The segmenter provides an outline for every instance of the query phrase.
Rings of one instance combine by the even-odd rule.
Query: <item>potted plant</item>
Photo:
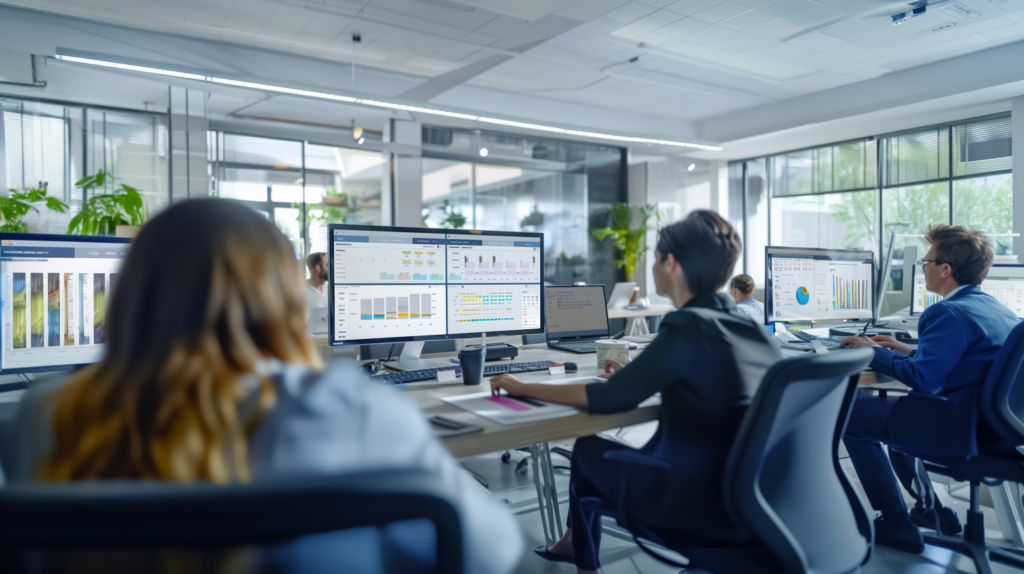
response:
[[[442,208],[439,208],[446,217],[440,222],[442,226],[449,226],[454,229],[460,229],[465,225],[467,218],[456,211],[454,205],[450,205],[449,200],[444,200]]]
[[[132,237],[149,216],[141,195],[137,189],[122,183],[110,193],[89,196],[89,192],[105,185],[108,179],[113,183],[114,177],[100,169],[95,175],[84,177],[74,185],[83,189],[83,203],[81,212],[71,219],[67,230],[67,234],[94,235],[116,235]]]
[[[25,233],[29,230],[23,218],[31,211],[40,212],[33,204],[44,201],[47,209],[61,213],[67,213],[68,206],[56,198],[47,196],[47,182],[40,182],[37,188],[21,191],[11,189],[6,197],[0,197],[0,232],[8,232]]]
[[[613,239],[613,245],[619,255],[619,259],[614,260],[617,269],[625,268],[626,281],[634,281],[638,260],[646,254],[649,250],[646,239],[647,233],[656,228],[651,225],[652,217],[657,221],[661,221],[661,215],[655,205],[634,206],[619,202],[613,202],[612,206],[607,208],[611,221],[611,226],[593,229],[592,234],[595,239],[602,241],[610,237]]]
[[[350,200],[349,194],[339,191],[333,186],[327,186],[321,205],[306,203],[306,219],[307,223],[318,222],[325,225],[332,223],[345,223],[348,217],[356,213]],[[302,203],[293,203],[292,206],[297,209],[302,209]],[[301,212],[297,219],[301,225],[302,217]]]

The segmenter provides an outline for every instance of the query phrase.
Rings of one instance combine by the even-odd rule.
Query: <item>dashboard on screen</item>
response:
[[[449,230],[333,225],[329,229],[331,240],[331,345],[339,345],[394,341],[473,337],[482,334],[521,334],[542,332],[543,236],[538,234],[487,232],[481,233],[460,233]]]

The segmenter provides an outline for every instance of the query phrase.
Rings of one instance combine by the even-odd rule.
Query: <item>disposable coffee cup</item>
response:
[[[610,359],[620,363],[624,366],[629,363],[629,345],[628,341],[609,339],[603,339],[595,341],[597,361],[597,368],[603,372],[605,361]]]
[[[474,346],[472,347],[465,347],[459,351],[458,356],[462,370],[463,381],[465,385],[479,385],[483,382],[484,366],[484,355],[485,351],[482,346]]]

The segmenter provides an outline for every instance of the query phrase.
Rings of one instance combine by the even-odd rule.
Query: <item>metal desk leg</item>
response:
[[[530,446],[531,455],[534,461],[533,468],[534,483],[537,492],[539,512],[543,527],[546,545],[550,547],[562,537],[564,533],[561,520],[550,448],[548,443],[539,443]]]

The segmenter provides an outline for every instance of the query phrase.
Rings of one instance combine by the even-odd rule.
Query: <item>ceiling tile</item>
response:
[[[907,39],[899,35],[877,27],[872,27],[843,36],[843,39],[858,45],[868,48],[876,48],[892,46],[906,43]]]
[[[667,10],[658,10],[631,23],[630,25],[646,29],[650,31],[654,31],[683,18],[683,16]]]
[[[779,17],[784,20],[793,24],[803,27],[812,27],[844,16],[843,14],[835,10],[819,5],[815,5],[807,9],[795,13]]]
[[[709,23],[716,23],[727,18],[731,17],[746,11],[746,7],[730,2],[725,2],[696,13],[690,17]]]
[[[778,43],[778,44],[762,49],[750,52],[754,55],[767,58],[776,54],[780,54],[797,48],[784,43]]]
[[[852,33],[868,28],[869,25],[859,20],[853,19],[849,19],[833,25],[821,30],[822,33],[837,37]]]
[[[656,8],[642,3],[633,1],[609,12],[603,16],[624,24],[628,24],[657,10]]]
[[[690,15],[701,11],[721,3],[724,0],[681,0],[665,7],[668,10],[673,11],[683,15]]]
[[[632,26],[624,26],[611,32],[611,35],[629,40],[632,40],[649,32],[644,29]]]
[[[663,8],[678,1],[676,0],[638,0],[645,4],[659,8]]]
[[[563,8],[556,12],[557,15],[582,21],[589,21],[610,11],[628,2],[628,0],[577,0],[577,1]]]
[[[740,32],[732,31],[730,32],[703,43],[702,46],[710,48],[721,49],[729,47],[755,38],[756,37]]]
[[[782,18],[813,7],[817,5],[809,0],[776,0],[757,8],[761,11],[776,17]]]
[[[741,53],[756,50],[760,50],[779,43],[776,39],[760,37],[753,37],[750,39],[730,47],[727,51]]]
[[[680,37],[678,39],[688,42],[700,44],[721,36],[732,33],[732,31],[712,25],[706,27]]]
[[[829,37],[817,32],[810,32],[785,41],[787,43],[796,46],[803,46],[817,42]]]
[[[684,18],[657,30],[659,33],[675,37],[677,38],[704,28],[708,27],[707,23],[689,18]]]
[[[749,27],[766,21],[772,19],[772,17],[756,10],[751,9],[720,21],[717,25],[734,30],[742,30]]]
[[[793,33],[800,30],[800,27],[776,18],[776,19],[769,20],[744,29],[745,33],[761,36],[779,38]]]
[[[659,46],[674,40],[674,38],[655,32],[650,32],[634,39],[637,41],[656,46]]]

